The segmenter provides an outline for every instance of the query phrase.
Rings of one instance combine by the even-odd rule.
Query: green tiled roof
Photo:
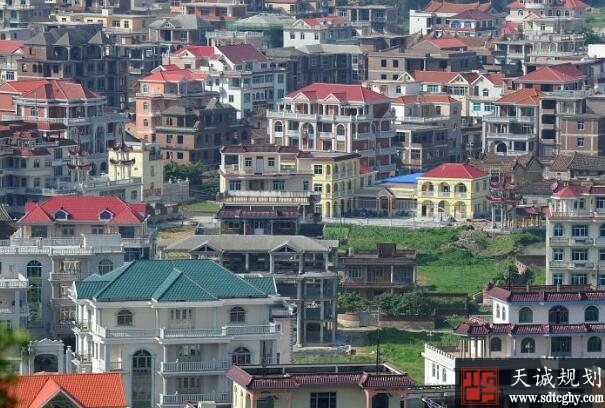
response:
[[[136,301],[155,300],[159,302],[188,301],[208,301],[229,298],[262,298],[275,293],[275,284],[272,277],[264,278],[246,279],[242,278],[214,262],[210,260],[184,259],[180,260],[139,260],[125,265],[105,275],[93,275],[82,281],[76,283],[76,291],[78,298],[95,299],[99,301]]]
[[[265,276],[264,277],[260,276],[250,276],[242,275],[243,279],[268,295],[276,295],[277,293],[275,282],[273,277]]]

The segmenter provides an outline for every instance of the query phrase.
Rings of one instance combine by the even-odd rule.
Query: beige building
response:
[[[93,23],[102,24],[104,32],[111,35],[130,36],[136,34],[141,41],[146,41],[149,36],[149,26],[157,17],[153,14],[114,13],[104,9],[102,13],[60,11],[55,17],[57,21],[65,23],[85,23],[89,24]]]

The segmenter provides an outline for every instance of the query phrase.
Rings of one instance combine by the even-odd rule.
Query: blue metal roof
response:
[[[414,174],[409,174],[392,177],[380,180],[380,183],[402,183],[413,184],[417,183],[417,178],[423,176],[424,173],[412,173]]]

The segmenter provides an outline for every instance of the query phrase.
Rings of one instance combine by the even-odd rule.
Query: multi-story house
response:
[[[498,17],[494,14],[476,9],[468,9],[445,19],[441,25],[435,25],[432,32],[438,35],[469,37],[483,37],[485,38],[498,37],[500,32]]]
[[[388,5],[378,4],[365,4],[341,2],[336,2],[333,14],[337,16],[344,17],[348,19],[354,27],[368,27],[373,31],[381,32],[390,31],[394,32],[398,31],[394,27],[394,23],[397,19],[397,7]]]
[[[542,286],[534,289],[530,287],[521,291],[493,287],[484,294],[492,303],[490,322],[479,318],[468,319],[455,329],[455,334],[461,338],[459,346],[443,347],[426,345],[423,354],[425,362],[425,374],[424,383],[428,385],[456,384],[457,369],[472,360],[471,366],[499,366],[502,383],[509,385],[516,369],[523,368],[528,374],[537,368],[544,369],[545,360],[559,363],[548,371],[559,374],[558,366],[569,367],[569,362],[584,373],[584,368],[591,359],[602,358],[602,343],[605,339],[602,328],[605,302],[605,292],[588,289],[567,289],[554,286]],[[523,386],[517,388],[506,387],[504,392],[523,392]],[[574,390],[579,393],[591,391],[579,385]],[[536,387],[531,387],[531,393],[536,392]]]
[[[571,154],[560,154],[556,155],[544,170],[543,173],[544,179],[549,180],[555,179],[565,181],[582,178],[595,179],[601,178],[605,173],[605,156],[588,155],[584,153],[575,152]]]
[[[587,82],[587,75],[574,65],[569,63],[565,63],[558,65],[552,65],[541,67],[520,77],[514,79],[513,82],[515,89],[528,88],[533,88],[540,91],[547,92],[577,90],[585,90]]]
[[[486,197],[489,191],[489,175],[478,169],[468,164],[445,163],[421,175],[417,180],[417,215],[424,217],[436,217],[444,219],[451,217],[458,219],[468,219],[480,217],[488,211]]]
[[[127,86],[127,63],[119,58],[114,46],[103,32],[100,24],[88,24],[75,27],[55,28],[47,32],[40,33],[25,42],[25,52],[18,66],[17,75],[20,79],[57,79],[72,80],[85,86],[89,89],[105,96],[109,106],[125,109],[128,101]]]
[[[329,84],[315,83],[291,93],[284,98],[284,106],[276,111],[267,111],[269,123],[268,129],[270,142],[278,145],[289,146],[304,150],[333,151],[361,154],[361,165],[377,170],[379,178],[395,173],[395,165],[393,158],[396,150],[392,143],[395,132],[393,122],[394,116],[390,108],[390,98],[358,85]]]
[[[33,23],[40,23],[49,21],[51,8],[44,0],[20,0],[18,3],[11,0],[2,0],[0,3],[0,26],[14,28],[27,28]]]
[[[156,20],[149,24],[149,41],[156,42],[165,43],[203,45],[206,41],[206,33],[214,30],[213,26],[199,16],[193,15],[182,14],[170,17],[164,17]]]
[[[205,91],[204,82],[206,78],[206,74],[196,73],[188,69],[168,68],[159,67],[156,71],[139,81],[140,85],[139,91],[136,95],[136,137],[141,140],[153,142],[153,137],[156,133],[156,127],[162,125],[162,112],[172,107],[182,107],[189,106],[198,107],[205,106],[214,95]]]
[[[227,22],[235,21],[241,18],[247,17],[248,13],[248,8],[247,4],[236,0],[211,0],[207,1],[182,3],[179,11],[187,15],[196,15],[213,25],[214,29],[225,29]]]
[[[429,165],[431,169],[435,165],[450,161],[458,161],[463,160],[461,137],[461,118],[462,104],[457,100],[446,94],[417,94],[419,95],[402,96],[393,100],[391,105],[395,115],[395,124],[397,132],[400,136],[411,136],[401,140],[401,145],[396,146],[400,149],[402,167],[410,170],[426,171]],[[430,137],[430,133],[424,132],[413,132],[417,124],[424,125],[423,131],[428,126],[433,127],[435,138]],[[411,124],[410,132],[405,132]],[[444,130],[447,137],[438,137],[444,135]],[[445,141],[445,150],[443,145]]]
[[[290,298],[289,302],[296,308],[296,344],[301,347],[316,344],[335,344],[337,323],[336,318],[337,276],[333,269],[336,264],[338,241],[313,239],[305,236],[269,236],[259,240],[257,236],[241,235],[194,235],[169,245],[164,251],[181,253],[186,250],[193,259],[211,259],[236,273],[245,274],[261,274],[274,277],[278,294]]]
[[[301,153],[294,147],[267,145],[240,145],[238,146],[226,146],[221,149],[221,164],[219,170],[220,183],[217,201],[222,202],[222,206],[216,216],[220,223],[220,234],[245,234],[294,235],[299,233],[301,223],[311,219],[317,200],[317,196],[321,193],[323,185],[313,186],[313,171],[311,167],[302,168],[296,158]]]
[[[108,111],[106,97],[91,91],[87,87],[80,84],[68,81],[52,80],[18,80],[0,85],[0,95],[4,97],[0,103],[0,117],[5,120],[21,120],[28,123],[35,123],[40,133],[47,138],[55,138],[72,139],[78,143],[80,147],[88,153],[87,159],[92,166],[91,174],[107,173],[108,165],[107,151],[109,147],[113,146],[120,133],[127,118],[126,114],[112,112]]]
[[[153,257],[155,234],[147,225],[144,204],[128,204],[116,197],[107,196],[103,197],[59,196],[40,203],[28,203],[25,207],[25,215],[17,222],[18,230],[0,248],[3,269],[24,275],[29,281],[27,300],[29,311],[28,327],[34,336],[47,336],[63,339],[66,344],[73,345],[72,323],[75,318],[75,306],[68,296],[72,283],[93,273],[106,273],[128,261],[135,259]]]
[[[231,399],[231,387],[224,374],[231,365],[266,364],[280,363],[279,342],[290,342],[289,333],[282,334],[280,326],[272,321],[272,310],[276,305],[282,310],[283,299],[275,293],[275,283],[273,277],[239,276],[209,260],[171,260],[137,261],[119,268],[108,274],[98,274],[75,283],[72,294],[77,310],[74,332],[76,336],[75,363],[82,372],[107,372],[118,369],[122,370],[129,406],[147,408],[158,406],[164,408],[180,407],[189,401],[213,401],[219,403],[229,403]]]
[[[605,274],[600,273],[605,257],[605,225],[601,223],[605,216],[605,190],[602,185],[588,183],[584,185],[565,185],[557,183],[549,204],[550,213],[547,218],[546,229],[546,245],[547,249],[546,262],[546,280],[548,284],[589,284],[601,286],[605,284]]]
[[[26,327],[29,314],[28,302],[27,302],[30,283],[24,274],[18,272],[15,268],[8,265],[0,266],[0,299],[1,303],[0,312],[0,324],[3,329]]]
[[[283,27],[283,47],[296,47],[304,45],[324,44],[345,43],[355,43],[354,30],[348,21],[343,17],[330,16],[326,17],[302,19],[295,20],[290,26]]]
[[[233,408],[241,408],[271,404],[276,408],[284,408],[292,406],[333,407],[341,401],[350,406],[383,407],[398,406],[408,397],[408,389],[415,384],[409,376],[386,364],[366,365],[348,364],[304,365],[299,364],[276,367],[254,366],[232,366],[226,374],[233,383]]]
[[[347,291],[356,291],[369,300],[383,293],[399,293],[413,289],[416,283],[416,251],[412,249],[397,249],[395,244],[377,244],[376,250],[355,250],[351,248],[344,254],[339,254],[339,262],[344,268],[344,275],[342,281],[343,288]]]
[[[158,143],[167,160],[183,164],[192,163],[199,161],[210,167],[217,167],[220,163],[220,147],[227,145],[235,145],[249,142],[249,126],[242,120],[237,118],[237,110],[228,104],[223,104],[213,97],[206,105],[193,107],[183,106],[173,106],[164,110],[161,114],[161,124],[155,126],[156,133],[151,135],[151,141]]]
[[[501,73],[493,73],[491,74],[480,74],[475,80],[470,83],[469,93],[465,99],[468,106],[466,110],[466,114],[469,123],[473,123],[477,119],[494,114],[494,102],[503,96],[506,87],[504,83],[504,75]]]
[[[63,23],[71,23],[102,24],[104,32],[109,35],[111,39],[115,40],[116,44],[125,40],[138,39],[138,41],[147,41],[149,36],[149,28],[151,23],[155,20],[155,16],[150,13],[141,14],[129,13],[118,13],[114,12],[110,9],[106,9],[102,13],[90,12],[59,11],[55,16],[56,21]]]
[[[409,34],[414,34],[419,33],[423,35],[429,34],[446,23],[448,19],[452,19],[455,16],[468,11],[478,11],[484,13],[496,14],[496,10],[493,7],[491,1],[483,2],[478,1],[471,3],[456,3],[445,1],[438,1],[432,0],[421,10],[410,9],[409,14]]]
[[[18,63],[21,59],[23,55],[23,48],[24,44],[23,41],[9,40],[4,40],[0,42],[0,79],[6,81],[14,81],[18,79],[17,73]]]
[[[538,149],[539,129],[538,116],[541,92],[531,88],[529,89],[521,89],[508,94],[493,102],[495,109],[493,115],[483,117],[484,140],[483,144],[485,151],[502,155],[523,155],[529,153],[536,153]]]
[[[414,123],[404,123],[396,125],[396,135],[393,142],[397,149],[399,162],[397,167],[405,174],[411,173],[424,172],[449,161],[449,143],[447,135],[447,128],[443,125],[429,125]]]

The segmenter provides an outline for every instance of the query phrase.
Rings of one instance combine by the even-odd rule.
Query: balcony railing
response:
[[[78,280],[80,279],[81,275],[80,273],[55,272],[51,272],[49,276],[49,280],[52,281],[68,282]]]
[[[401,122],[406,123],[422,123],[441,122],[446,121],[450,119],[448,116],[426,116],[428,117],[420,116],[406,116],[401,119]]]
[[[268,203],[277,204],[281,203],[290,204],[308,204],[311,197],[317,193],[301,191],[300,192],[282,191],[240,191],[235,190],[217,194],[217,201],[228,203],[248,203],[259,204]]]
[[[161,362],[161,372],[165,373],[198,372],[208,372],[223,371],[229,368],[231,362],[227,360],[215,360],[211,361],[193,361],[171,362]]]
[[[143,339],[154,338],[168,339],[189,338],[198,337],[203,338],[220,337],[241,336],[258,335],[277,334],[281,332],[275,324],[240,326],[225,326],[218,328],[194,329],[196,328],[172,328],[150,329],[142,329],[116,328],[108,329],[97,324],[91,323],[88,327],[94,333],[102,337],[116,339],[135,339],[139,338]]]
[[[176,393],[174,394],[160,394],[160,405],[165,406],[176,406],[181,407],[184,403],[191,402],[196,403],[203,401],[212,401],[220,403],[231,402],[231,394],[228,392],[211,392],[213,393],[197,394]]]
[[[495,115],[487,115],[482,118],[484,122],[495,123],[529,123],[527,124],[533,123],[537,123],[537,120],[535,116],[517,116]]]

